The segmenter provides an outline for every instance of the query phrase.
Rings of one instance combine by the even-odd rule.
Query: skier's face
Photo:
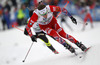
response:
[[[42,16],[45,18],[47,18],[47,14],[46,14]]]
[[[39,14],[42,16],[46,16],[48,11],[47,10],[46,6],[45,8],[39,11]]]

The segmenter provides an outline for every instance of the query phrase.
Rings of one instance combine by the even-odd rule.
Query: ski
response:
[[[74,52],[74,55],[78,57],[79,58],[81,58],[86,55],[86,54],[91,47],[88,47],[85,51],[79,52]]]
[[[79,57],[80,58],[81,58],[86,55],[86,54],[91,47],[89,47],[84,51],[83,51]]]
[[[78,56],[78,53],[75,52],[75,54],[74,52],[75,56]]]
[[[86,53],[91,47],[88,47],[84,52]]]

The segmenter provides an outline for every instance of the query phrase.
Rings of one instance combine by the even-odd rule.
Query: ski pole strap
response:
[[[73,17],[72,16],[68,11],[67,9],[63,8],[61,8],[62,12],[66,14],[64,15],[68,15],[69,17]]]
[[[57,19],[58,17],[61,13],[63,11],[59,12],[57,16],[56,17]],[[67,1],[66,6],[65,4],[64,9],[69,3],[69,1]]]

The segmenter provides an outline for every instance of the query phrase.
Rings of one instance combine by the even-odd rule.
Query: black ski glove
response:
[[[33,42],[37,42],[37,39],[35,35],[32,35],[31,38]]]
[[[75,18],[71,16],[72,17],[70,17],[73,23],[77,25],[77,22]]]
[[[27,35],[28,35],[28,33],[25,27],[24,34]]]

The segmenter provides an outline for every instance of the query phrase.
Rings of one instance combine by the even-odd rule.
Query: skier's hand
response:
[[[73,23],[77,25],[77,22],[75,18],[74,17],[70,17]]]
[[[61,8],[63,13],[65,13],[66,16],[67,14],[67,10],[65,8]]]
[[[28,35],[28,33],[25,27],[24,34],[27,35]]]
[[[37,42],[37,39],[35,35],[32,35],[31,38],[33,42]]]

